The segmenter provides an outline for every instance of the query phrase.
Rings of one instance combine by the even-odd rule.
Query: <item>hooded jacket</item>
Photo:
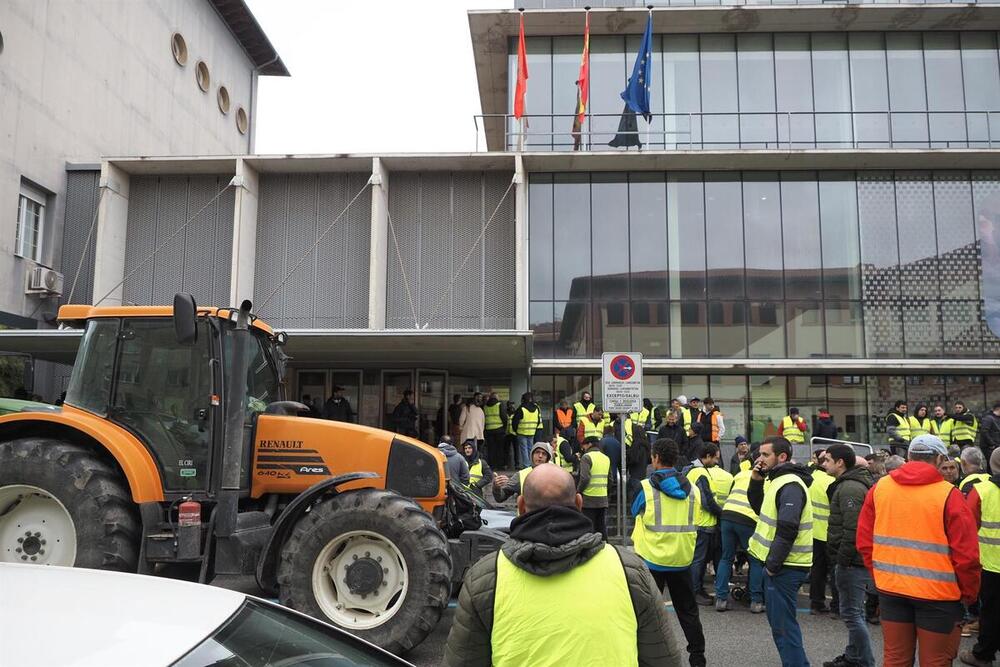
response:
[[[769,551],[765,567],[770,573],[778,573],[784,566],[784,562],[790,552],[798,533],[800,520],[805,504],[809,501],[807,492],[797,485],[789,483],[780,489],[775,500],[777,511],[777,523],[776,534]],[[784,462],[771,469],[768,473],[768,479],[774,481],[782,476],[791,474],[799,476],[808,488],[813,480],[808,468],[791,462]],[[754,511],[760,516],[764,495],[764,481],[751,478],[748,490],[748,499]],[[786,566],[807,569],[796,566]]]
[[[455,447],[449,443],[439,443],[438,448],[446,457],[446,469],[448,473],[449,479],[459,482],[463,486],[467,486],[469,482],[469,466],[463,455],[459,453]]]
[[[533,575],[544,577],[567,572],[591,559],[604,547],[600,533],[594,533],[589,519],[574,508],[552,506],[526,513],[512,522],[510,538],[502,547],[503,554],[517,567]],[[481,559],[466,573],[445,650],[445,664],[451,667],[489,667],[492,662],[491,641],[496,593],[498,553],[491,553]],[[621,561],[637,622],[638,665],[643,666],[678,667],[682,665],[681,655],[668,622],[662,597],[643,561],[633,553],[616,546],[616,551]],[[566,632],[578,634],[580,641],[593,641],[603,630],[601,618],[567,619]],[[547,637],[523,637],[524,641],[545,642]]]
[[[493,495],[496,502],[503,502],[510,497],[520,494],[521,490],[520,470],[519,470],[509,477],[506,484],[500,487],[493,485]],[[548,463],[552,463],[552,455],[551,448],[548,443],[539,442],[534,444],[529,454],[529,460],[533,460],[535,450],[543,450],[548,456]],[[533,463],[531,467],[535,467]]]
[[[688,479],[675,468],[662,468],[653,471],[648,478],[651,486],[673,499],[684,500],[690,495],[692,487]],[[645,494],[640,491],[634,499],[630,511],[636,521],[640,521],[646,507]],[[675,571],[688,570],[690,566],[681,568],[677,567],[667,567],[645,561],[647,567],[653,570],[664,571]]]
[[[978,530],[974,516],[961,492],[956,488],[950,492],[944,507],[944,525],[949,544],[950,556],[963,602],[968,605],[975,601],[979,594],[981,569],[979,559]],[[856,541],[858,551],[862,556],[866,567],[872,571],[873,540],[875,516],[874,493],[868,493],[859,517]],[[889,473],[893,480],[904,486],[917,486],[930,484],[943,480],[936,466],[920,461],[912,461]]]
[[[482,468],[482,477],[476,485],[471,489],[482,498],[485,487],[491,484],[493,475],[491,469],[486,461],[481,459],[478,449],[478,445],[473,439],[468,442],[472,447],[473,451],[471,455],[466,456],[464,452],[465,445],[463,443],[463,448],[461,453],[467,464],[470,470],[477,462],[481,462]]]
[[[875,481],[869,470],[861,466],[855,465],[833,481],[826,491],[830,500],[830,513],[827,544],[827,554],[830,563],[846,567],[864,567],[864,562],[857,550],[855,541],[859,515],[869,489],[874,485]]]

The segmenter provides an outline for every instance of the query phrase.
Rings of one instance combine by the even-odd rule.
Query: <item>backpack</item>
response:
[[[449,480],[449,484],[446,497],[445,515],[442,524],[442,528],[448,538],[457,538],[461,533],[471,530],[477,530],[482,527],[480,501],[467,489],[453,481]]]

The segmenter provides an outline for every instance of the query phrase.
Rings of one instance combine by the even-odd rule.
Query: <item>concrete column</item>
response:
[[[516,265],[515,328],[520,331],[525,331],[529,329],[528,299],[528,180],[521,154],[515,154],[515,261]]]
[[[259,173],[242,159],[237,159],[236,166],[233,223],[233,237],[231,261],[231,274],[229,304],[237,306],[245,299],[252,299],[254,295],[255,265],[259,187]],[[267,294],[260,297],[265,299]]]
[[[511,385],[510,396],[513,401],[518,404],[523,393],[529,391],[529,374],[527,368],[514,368],[511,372]]]
[[[386,326],[387,283],[388,219],[387,205],[389,190],[388,172],[379,158],[374,156],[372,166],[371,222],[369,277],[369,306],[368,329],[384,330]]]
[[[100,199],[97,228],[93,292],[94,305],[121,306],[123,299],[123,280],[125,276],[125,258],[130,177],[126,172],[109,162],[102,162],[99,187],[103,195]]]

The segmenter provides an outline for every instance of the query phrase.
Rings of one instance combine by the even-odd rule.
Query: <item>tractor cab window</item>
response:
[[[280,383],[268,350],[269,346],[263,336],[252,331],[246,332],[230,331],[225,347],[225,364],[228,387],[236,387],[241,384],[246,390],[244,419],[245,425],[251,426],[254,414],[263,412],[268,404],[280,400]],[[247,363],[247,373],[245,379],[232,378],[233,354],[236,345],[246,345]]]
[[[211,335],[205,320],[198,321],[198,341],[192,345],[178,344],[172,320],[168,318],[125,319],[122,323],[117,382],[110,417],[140,437],[158,460],[167,490],[205,490],[208,486],[211,439],[212,392]]]
[[[93,319],[88,322],[79,349],[78,358],[74,366],[68,386],[65,403],[80,408],[101,416],[106,416],[111,387],[119,323],[118,319]]]

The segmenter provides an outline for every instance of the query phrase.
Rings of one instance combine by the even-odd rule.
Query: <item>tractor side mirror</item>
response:
[[[184,345],[189,345],[197,342],[197,310],[193,295],[185,293],[179,293],[174,296],[173,313],[173,320],[177,342]]]

